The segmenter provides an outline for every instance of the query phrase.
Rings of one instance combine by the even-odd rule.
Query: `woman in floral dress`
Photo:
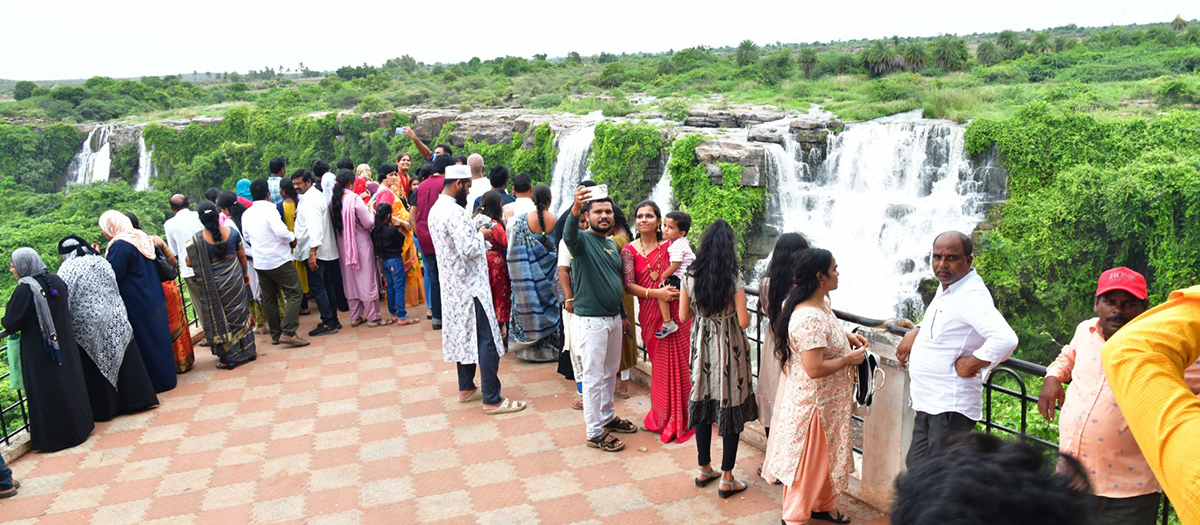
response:
[[[804,524],[812,518],[847,524],[851,520],[836,509],[837,497],[846,490],[852,468],[850,428],[855,366],[863,361],[866,341],[862,336],[846,333],[828,305],[827,295],[839,286],[836,261],[828,250],[812,248],[801,253],[797,259],[795,278],[796,285],[789,293],[780,312],[791,314],[778,316],[770,322],[776,345],[775,351],[784,375],[779,388],[763,473],[768,481],[781,480],[784,485],[782,521],[787,524]]]

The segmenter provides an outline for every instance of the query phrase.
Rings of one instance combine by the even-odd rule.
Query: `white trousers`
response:
[[[583,370],[582,376],[584,416],[588,439],[593,438],[603,433],[603,426],[613,420],[615,416],[614,392],[620,363],[623,328],[620,316],[600,317],[587,317],[575,316],[573,320],[573,354],[578,351]]]

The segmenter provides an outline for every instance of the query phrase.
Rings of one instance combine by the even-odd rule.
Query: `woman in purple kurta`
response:
[[[362,200],[353,192],[354,174],[349,170],[339,170],[333,195],[340,195],[341,199],[334,199],[330,205],[331,221],[337,235],[344,289],[350,308],[351,326],[356,326],[369,321],[372,326],[381,326],[378,284],[379,280],[370,233],[374,224],[374,218]]]

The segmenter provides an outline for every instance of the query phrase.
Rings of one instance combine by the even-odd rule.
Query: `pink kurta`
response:
[[[807,374],[801,361],[801,352],[821,348],[825,359],[832,359],[850,352],[850,347],[846,332],[831,311],[803,305],[793,311],[788,324],[790,356],[783,368],[784,378],[779,387],[763,473],[770,482],[777,479],[791,486],[807,463],[817,463],[805,457],[808,441],[815,438],[826,441],[828,473],[818,479],[828,479],[835,495],[846,491],[849,474],[853,469],[851,454],[851,413],[854,384],[853,367],[847,367],[827,376],[814,379]],[[810,435],[814,417],[823,431],[823,436]],[[808,477],[812,472],[803,472]]]
[[[361,198],[350,192],[345,192],[343,199],[343,228],[338,232],[338,243],[343,280],[344,293],[350,305],[350,319],[364,318],[369,321],[375,321],[381,318],[379,310],[379,279],[370,232],[374,224],[374,218]]]
[[[652,335],[664,324],[656,300],[640,297],[638,318],[643,341],[653,370],[651,377],[651,408],[644,420],[644,427],[653,432],[660,433],[660,439],[665,443],[672,441],[683,444],[696,433],[688,425],[688,401],[691,391],[691,374],[689,365],[691,322],[678,322],[678,301],[670,302],[670,311],[680,328],[661,340]],[[666,276],[661,274],[670,264],[667,260],[667,243],[663,243],[646,257],[641,256],[635,248],[635,242],[631,242],[622,248],[623,270],[625,284],[633,283],[650,288],[658,288]],[[651,280],[650,275],[655,269],[659,275],[657,280]]]

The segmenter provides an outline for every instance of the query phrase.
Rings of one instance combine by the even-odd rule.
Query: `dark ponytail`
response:
[[[337,173],[330,203],[330,217],[333,228],[336,235],[340,236],[343,228],[342,214],[343,208],[343,202],[345,195],[344,190],[352,190],[355,179],[354,172],[348,169],[340,169]]]
[[[788,327],[792,314],[798,304],[812,296],[820,285],[818,274],[827,274],[832,262],[833,256],[827,249],[811,248],[797,253],[794,257],[792,266],[795,270],[793,274],[794,287],[789,290],[779,314],[770,320],[770,329],[775,339],[775,354],[780,364],[781,368],[785,366],[791,354]],[[772,288],[776,285],[771,283]]]
[[[552,195],[552,190],[548,185],[542,184],[538,184],[533,188],[532,199],[536,208],[538,221],[541,231],[546,234],[546,228],[544,220],[544,215],[551,205]]]
[[[219,212],[218,206],[211,201],[205,200],[199,203],[197,207],[197,211],[200,221],[204,228],[210,232],[216,245],[215,258],[222,258],[228,255],[228,245],[223,241],[220,229]],[[201,256],[206,256],[200,245],[197,248]]]

